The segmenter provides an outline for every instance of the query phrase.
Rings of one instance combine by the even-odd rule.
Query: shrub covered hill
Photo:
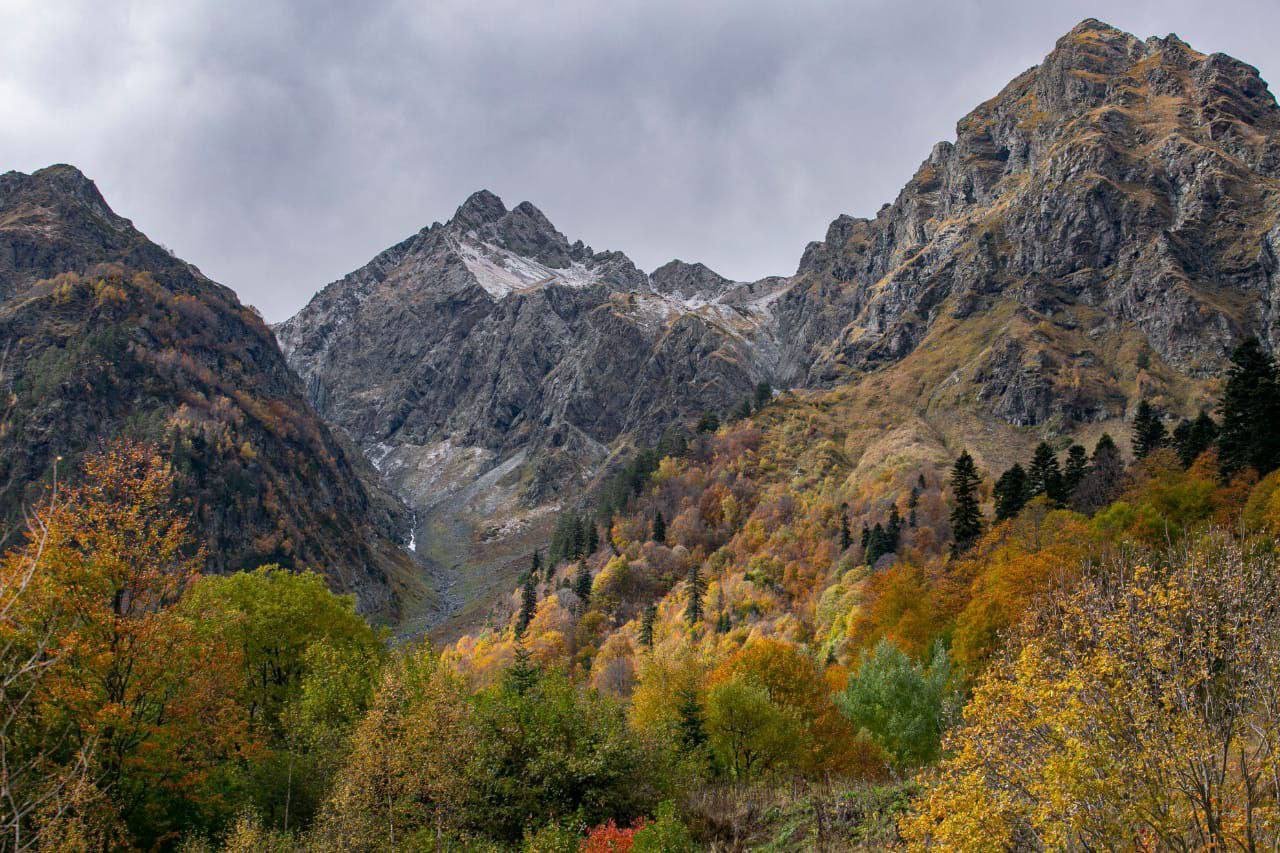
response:
[[[1252,332],[1274,345],[1280,111],[1255,69],[1227,56],[1201,54],[1174,36],[1144,40],[1089,19],[1064,36],[1049,55],[959,122],[955,141],[938,143],[899,196],[870,219],[842,215],[806,250],[794,276],[736,285],[691,264],[668,265],[646,277],[621,256],[572,245],[530,204],[509,211],[489,193],[473,196],[450,222],[427,229],[328,289],[278,332],[313,401],[381,462],[398,491],[415,507],[432,547],[458,540],[440,559],[512,581],[516,556],[547,537],[550,516],[566,492],[589,491],[672,424],[692,426],[701,410],[732,414],[760,380],[786,388],[832,426],[822,434],[848,463],[851,483],[950,459],[962,444],[986,467],[1003,467],[1046,438],[1063,446],[1071,435],[1090,443],[1147,398],[1164,415],[1195,415],[1234,342]]]
[[[265,323],[230,291],[152,242],[112,211],[91,181],[72,166],[58,165],[29,174],[0,174],[0,368],[6,397],[0,439],[0,518],[7,529],[19,529],[22,515],[58,477],[75,477],[82,454],[118,436],[144,440],[161,447],[178,472],[178,489],[187,502],[207,550],[208,570],[222,572],[270,563],[322,571],[336,590],[356,593],[363,611],[393,618],[403,594],[423,595],[411,557],[397,543],[408,538],[408,513],[382,489],[363,457],[349,451],[310,408]]]

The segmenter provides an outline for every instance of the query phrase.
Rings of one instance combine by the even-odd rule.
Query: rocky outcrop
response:
[[[840,218],[804,255],[794,286],[778,304],[779,338],[792,342],[787,364],[794,381],[826,385],[896,361],[919,345],[940,317],[962,318],[1013,301],[1045,338],[1054,338],[1080,321],[1079,307],[1091,308],[1083,336],[1096,338],[1121,329],[1132,330],[1173,372],[1200,377],[1219,369],[1231,344],[1245,333],[1260,332],[1276,346],[1273,243],[1280,201],[1280,110],[1255,69],[1227,56],[1199,54],[1175,36],[1143,40],[1089,19],[1061,39],[1050,56],[959,122],[956,141],[939,143],[895,201],[871,219]],[[1011,423],[1040,423],[1053,414],[1079,416],[1081,400],[1068,405],[1046,390],[1075,360],[1011,369],[1007,345],[992,341],[984,398],[1002,401],[994,410]],[[1088,350],[1077,357],[1104,361],[1107,354]]]
[[[150,241],[108,206],[92,182],[71,166],[53,166],[30,175],[12,172],[0,176],[0,371],[10,398],[0,435],[0,519],[13,530],[25,509],[44,492],[60,457],[59,477],[75,476],[80,456],[118,435],[151,441],[169,455],[177,472],[179,494],[208,553],[207,571],[223,572],[273,563],[323,572],[335,589],[356,594],[361,610],[381,618],[396,619],[406,596],[430,602],[418,568],[401,544],[409,535],[410,513],[382,487],[362,456],[337,439],[306,402],[301,384],[287,366],[266,324],[228,290]]]

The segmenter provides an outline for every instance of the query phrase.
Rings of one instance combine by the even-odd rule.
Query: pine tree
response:
[[[586,521],[586,538],[585,551],[586,555],[592,555],[598,550],[600,545],[598,528],[593,520]]]
[[[1046,442],[1042,442],[1035,449],[1030,467],[1027,473],[1028,493],[1030,497],[1045,495],[1055,504],[1061,504],[1065,502],[1064,498],[1062,477],[1056,454]]]
[[[1227,380],[1219,407],[1221,423],[1218,439],[1219,463],[1224,476],[1252,466],[1262,476],[1280,466],[1280,430],[1276,429],[1277,418],[1280,414],[1280,384],[1275,363],[1256,338],[1251,337],[1240,344],[1232,354]]]
[[[696,562],[689,568],[687,590],[687,598],[685,614],[689,626],[694,626],[703,618],[703,598],[705,591],[705,585],[702,578],[699,566]]]
[[[522,585],[521,605],[515,628],[515,633],[517,637],[523,636],[535,613],[537,601],[536,574],[531,572],[526,575]]]
[[[642,646],[651,649],[654,644],[654,633],[657,614],[657,605],[651,602],[646,608],[643,614],[641,623],[639,639]]]
[[[1020,464],[1016,463],[1003,473],[994,485],[995,517],[998,522],[1015,517],[1020,512],[1027,500],[1028,488],[1026,473]]]
[[[848,522],[848,517],[842,508],[840,520],[840,549],[841,553],[846,551],[852,546],[852,537]]]
[[[870,540],[870,530],[864,521],[863,527],[862,525],[859,542],[862,548],[865,549],[868,547]]]
[[[574,580],[574,592],[580,600],[584,609],[585,609],[591,598],[593,578],[590,571],[585,562],[580,562]]]
[[[539,576],[541,569],[541,560],[540,553],[536,548],[531,557],[531,563],[530,574],[535,577]]]
[[[1084,446],[1077,443],[1071,445],[1067,452],[1067,459],[1063,476],[1063,493],[1064,503],[1069,502],[1072,496],[1087,472],[1089,465],[1088,453]]]
[[[977,494],[981,481],[971,456],[967,450],[962,452],[953,465],[950,484],[953,492],[953,504],[950,516],[953,538],[953,553],[957,554],[962,553],[972,546],[982,532],[983,521]]]
[[[652,523],[652,540],[659,544],[664,544],[666,535],[666,524],[662,514],[660,511],[655,510]]]
[[[572,547],[569,555],[571,559],[577,559],[586,555],[586,525],[584,520],[574,515],[572,522]]]
[[[1167,433],[1162,421],[1151,405],[1144,399],[1139,404],[1133,423],[1133,432],[1132,443],[1135,459],[1143,459],[1162,446],[1167,442]]]

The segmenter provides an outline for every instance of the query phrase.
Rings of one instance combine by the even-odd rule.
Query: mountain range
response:
[[[509,208],[492,192],[477,191],[445,222],[424,228],[322,290],[294,317],[270,330],[228,291],[149,241],[109,209],[90,182],[69,166],[0,177],[0,328],[14,405],[5,441],[0,507],[10,519],[51,480],[54,459],[82,454],[99,437],[123,432],[153,439],[180,460],[199,519],[211,530],[216,571],[269,561],[325,567],[333,584],[414,631],[476,623],[547,540],[557,512],[576,506],[636,451],[714,411],[726,417],[764,382],[840,426],[836,440],[859,478],[945,464],[966,447],[988,472],[1027,455],[1031,446],[1114,434],[1144,398],[1166,416],[1193,415],[1207,403],[1233,343],[1254,333],[1273,351],[1280,340],[1280,109],[1256,69],[1223,54],[1203,55],[1174,36],[1143,40],[1090,18],[1062,37],[1048,56],[958,122],[955,140],[936,143],[898,197],[867,219],[843,215],[802,252],[794,275],[730,282],[701,264],[674,261],[646,274],[624,255],[571,242],[529,201]]]

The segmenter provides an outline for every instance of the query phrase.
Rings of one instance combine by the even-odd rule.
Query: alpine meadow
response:
[[[0,174],[0,851],[527,851],[531,853],[842,850],[1263,850],[1280,842],[1280,107],[1257,68],[1171,36],[1142,38],[1088,17],[934,144],[897,195],[869,218],[841,215],[799,253],[795,273],[740,281],[679,259],[645,271],[626,254],[564,235],[536,205],[483,190],[337,280],[320,280],[276,323],[114,211],[96,182],[66,163]],[[395,98],[408,85],[390,51],[372,86]],[[461,87],[479,99],[516,82],[498,71]],[[135,9],[127,51],[146,50],[149,17]],[[208,148],[258,144],[203,127]],[[336,180],[303,196],[314,207],[350,184]],[[498,150],[473,127],[477,169]],[[245,79],[273,79],[245,46]],[[0,58],[0,106],[19,98]],[[410,110],[370,132],[391,136]],[[520,168],[543,168],[533,141]],[[259,181],[266,201],[285,179]],[[120,99],[146,87],[127,78]]]

